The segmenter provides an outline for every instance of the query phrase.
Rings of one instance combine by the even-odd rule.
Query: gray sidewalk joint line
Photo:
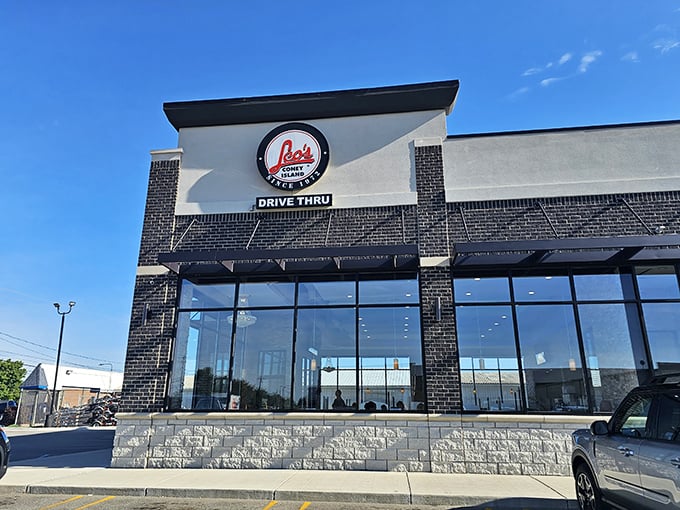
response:
[[[277,498],[277,493],[281,488],[284,484],[291,480],[300,473],[296,472],[298,471],[295,471],[291,472],[289,477],[284,480],[282,480],[278,486],[273,489],[272,494],[272,500],[276,500]]]
[[[413,505],[413,494],[410,479],[409,473],[408,471],[404,474],[406,474],[406,480],[408,488],[409,498],[409,505]]]
[[[529,475],[531,479],[535,480],[536,481],[540,484],[549,489],[553,492],[559,496],[564,500],[568,502],[570,499],[568,496],[564,495],[549,485],[545,483],[534,475]]]

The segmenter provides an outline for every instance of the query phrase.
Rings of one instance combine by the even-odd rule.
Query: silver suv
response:
[[[589,429],[576,430],[573,434],[572,471],[575,478],[576,492],[579,508],[583,510],[595,510],[607,508],[606,504],[619,508],[632,510],[653,509],[680,509],[680,374],[669,374],[653,378],[650,383],[632,390],[620,404],[608,422],[603,420],[593,422]]]

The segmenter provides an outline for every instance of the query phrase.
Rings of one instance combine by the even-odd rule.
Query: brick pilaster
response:
[[[159,411],[163,409],[174,328],[174,310],[176,299],[177,277],[158,265],[157,258],[159,252],[170,251],[175,218],[174,214],[180,164],[181,150],[152,152],[153,157],[150,172],[137,275],[132,308],[132,314],[127,348],[125,374],[121,402],[121,410],[127,412],[140,412]]]
[[[462,406],[453,310],[452,286],[449,265],[449,252],[447,210],[444,183],[444,175],[441,140],[425,140],[414,143],[416,183],[418,192],[418,204],[417,223],[420,265],[421,311],[423,338],[423,354],[425,364],[429,412],[440,413],[459,412]]]

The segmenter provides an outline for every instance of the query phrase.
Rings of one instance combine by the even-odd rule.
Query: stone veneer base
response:
[[[571,431],[588,427],[591,422],[602,417],[550,415],[460,415],[325,413],[214,413],[183,412],[179,413],[118,413],[111,468],[184,468],[351,470],[494,474],[509,475],[570,475]]]

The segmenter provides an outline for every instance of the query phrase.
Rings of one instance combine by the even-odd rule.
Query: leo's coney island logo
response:
[[[323,174],[329,162],[329,148],[326,140],[322,133],[312,126],[301,123],[289,123],[280,126],[269,132],[260,143],[257,153],[257,162],[259,171],[263,178],[273,187],[285,190],[296,190],[305,188],[315,183]]]

